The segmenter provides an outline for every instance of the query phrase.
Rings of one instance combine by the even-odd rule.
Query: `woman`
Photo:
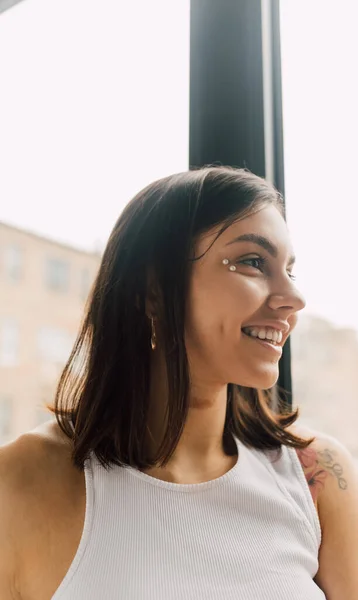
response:
[[[58,387],[55,404],[56,421],[30,432],[0,450],[1,500],[1,598],[29,600],[169,600],[173,599],[312,600],[353,600],[358,598],[358,483],[351,456],[337,441],[321,434],[297,430],[297,412],[277,412],[268,391],[277,381],[280,355],[304,302],[293,281],[293,254],[283,214],[282,198],[268,182],[246,171],[219,167],[209,167],[168,177],[149,185],[128,204],[112,231],[89,300],[82,328]]]

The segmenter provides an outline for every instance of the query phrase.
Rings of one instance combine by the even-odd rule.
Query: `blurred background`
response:
[[[281,176],[272,179],[285,192],[287,219],[297,256],[297,283],[308,301],[292,339],[290,352],[285,354],[286,387],[292,386],[294,404],[301,407],[301,421],[340,439],[358,460],[358,306],[356,225],[358,192],[355,177],[358,131],[358,94],[356,60],[358,53],[358,5],[356,0],[274,1],[222,0],[215,5],[212,0],[132,0],[128,2],[81,0],[29,0],[0,2],[0,303],[0,445],[51,418],[43,405],[53,399],[58,377],[70,353],[107,238],[122,209],[135,193],[156,178],[188,169],[195,161],[195,141],[198,119],[219,145],[223,115],[234,119],[238,104],[210,114],[210,89],[197,109],[198,89],[210,80],[212,95],[224,102],[239,75],[245,82],[240,93],[244,96],[255,74],[264,82],[254,90],[255,105],[244,104],[263,115],[265,166],[267,177],[274,162]],[[246,40],[258,40],[262,52],[258,61],[253,44],[244,53],[246,69],[241,75],[232,66],[222,78],[213,61],[201,84],[197,75],[201,15],[219,10],[222,43],[205,47],[218,56],[244,43],[228,13],[236,10],[238,28],[246,27],[249,18],[254,34]],[[268,149],[270,114],[275,116],[283,143]],[[209,159],[256,169],[253,160],[229,160],[220,151]],[[224,28],[230,19],[232,40]]]

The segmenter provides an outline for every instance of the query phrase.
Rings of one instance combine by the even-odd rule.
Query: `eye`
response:
[[[262,272],[266,262],[267,262],[265,258],[259,257],[253,257],[244,259],[238,261],[239,264],[243,264],[254,268],[261,271]]]
[[[265,266],[268,260],[262,257],[249,257],[251,258],[239,259],[236,264],[241,264],[245,265],[250,266],[262,272],[264,271]],[[289,271],[287,271],[287,275],[292,281],[296,281],[296,275]]]

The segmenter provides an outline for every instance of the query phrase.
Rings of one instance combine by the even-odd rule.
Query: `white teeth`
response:
[[[252,337],[257,337],[262,340],[267,340],[277,344],[281,343],[283,336],[282,332],[271,328],[262,328],[255,327],[251,328],[244,328],[245,333],[246,333]]]

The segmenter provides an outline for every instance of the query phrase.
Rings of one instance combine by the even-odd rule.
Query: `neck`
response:
[[[184,479],[197,480],[214,478],[213,475],[219,476],[233,466],[236,458],[225,454],[223,443],[224,428],[227,408],[227,385],[214,386],[198,381],[191,385],[189,396],[189,411],[182,435],[172,456],[165,467],[156,467],[146,470],[147,473],[171,481],[179,482]],[[156,357],[157,363],[153,364],[151,382],[149,420],[149,426],[152,436],[147,442],[148,456],[154,456],[163,437],[166,424],[165,417],[168,400],[168,394],[162,369],[161,359]]]

